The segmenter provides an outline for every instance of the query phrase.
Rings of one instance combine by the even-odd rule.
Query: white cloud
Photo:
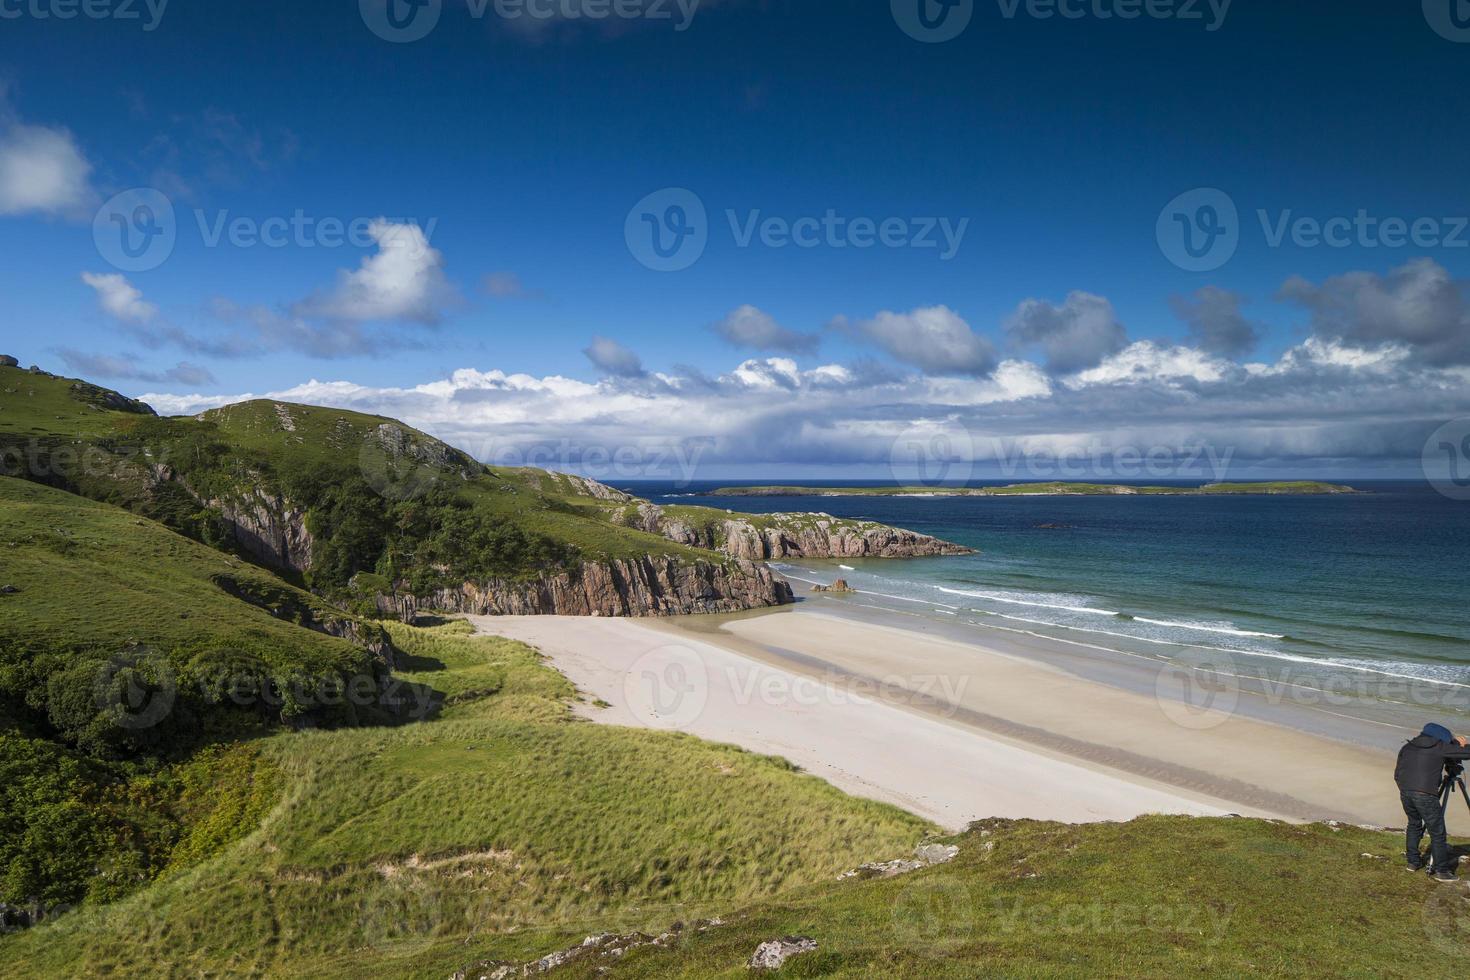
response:
[[[798,353],[815,351],[821,341],[817,336],[798,333],[779,324],[772,316],[756,307],[746,304],[732,311],[711,327],[717,334],[734,346],[762,350],[774,350]]]
[[[608,375],[619,377],[639,377],[645,374],[641,359],[635,352],[622,344],[609,338],[599,336],[594,338],[590,346],[582,352],[595,366]]]
[[[1184,380],[1207,384],[1222,381],[1234,371],[1233,363],[1212,356],[1200,350],[1186,347],[1164,347],[1149,341],[1140,341],[1105,359],[1096,367],[1079,373],[1067,380],[1068,386],[1076,388],[1092,385],[1170,383]]]
[[[431,246],[423,230],[413,223],[397,224],[380,217],[370,224],[368,231],[378,247],[377,253],[365,258],[357,270],[340,272],[338,283],[332,291],[312,297],[296,305],[293,311],[297,315],[355,322],[378,321],[407,321],[430,325],[438,323],[447,304],[453,300],[455,294],[444,275],[442,254]]]
[[[69,130],[19,123],[0,102],[0,215],[38,214],[68,217],[80,217],[97,197],[90,183],[91,167]]]
[[[985,375],[995,367],[996,359],[993,344],[975,332],[960,316],[948,307],[943,305],[916,309],[907,313],[882,311],[871,319],[852,324],[840,319],[833,323],[834,328],[875,344],[897,360],[937,374]]]
[[[81,279],[96,292],[99,304],[104,312],[122,322],[134,324],[148,324],[158,315],[157,307],[144,299],[141,291],[134,286],[121,274],[103,274],[82,272]]]
[[[1007,334],[1018,348],[1040,347],[1046,355],[1048,369],[1059,374],[1072,373],[1096,366],[1106,357],[1122,349],[1127,341],[1126,330],[1119,321],[1109,299],[1082,291],[1072,291],[1060,306],[1043,300],[1030,299],[1021,303],[1006,325]]]

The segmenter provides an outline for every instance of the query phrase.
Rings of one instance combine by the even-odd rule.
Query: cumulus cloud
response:
[[[124,323],[146,324],[154,320],[158,313],[157,307],[143,298],[143,293],[121,274],[102,274],[85,272],[81,274],[82,281],[96,292],[99,305],[106,314]]]
[[[130,380],[151,383],[161,383],[168,382],[186,386],[210,385],[215,383],[215,377],[204,367],[186,362],[179,362],[175,367],[160,371],[149,370],[143,367],[134,355],[115,356],[83,352],[68,348],[63,348],[57,351],[68,368],[89,379],[116,380]]]
[[[5,100],[5,91],[0,87],[0,215],[38,214],[74,218],[82,216],[95,201],[96,195],[90,183],[92,168],[72,134],[64,128],[27,124],[17,119]]]
[[[1213,286],[1204,286],[1190,296],[1173,296],[1171,301],[1175,314],[1188,326],[1188,339],[1195,346],[1208,352],[1229,357],[1239,357],[1250,353],[1259,342],[1259,332],[1256,326],[1240,312],[1242,298],[1234,292]]]
[[[644,460],[683,454],[717,477],[828,466],[877,477],[890,474],[896,446],[918,427],[960,434],[959,445],[971,445],[977,472],[1003,478],[1149,478],[1163,475],[1106,469],[1072,472],[1032,470],[1028,460],[1072,455],[1105,460],[1161,451],[1166,456],[1306,473],[1305,465],[1397,466],[1399,475],[1415,471],[1424,441],[1445,419],[1470,414],[1470,371],[1423,365],[1399,346],[1356,347],[1312,337],[1269,364],[1240,365],[1196,348],[1140,341],[1063,380],[1027,360],[1002,361],[988,376],[876,371],[839,363],[805,367],[786,357],[751,358],[714,377],[687,372],[630,379],[613,374],[594,382],[468,368],[416,387],[374,388],[343,381],[313,381],[268,396],[400,417],[492,462],[549,466],[606,478],[619,475],[588,463],[626,450]],[[248,396],[147,395],[160,412],[194,412]],[[1229,473],[1180,470],[1183,478],[1218,479]]]
[[[612,339],[599,336],[594,338],[590,346],[582,352],[599,370],[610,376],[627,378],[642,377],[645,373],[640,357],[633,350]]]
[[[1383,276],[1369,272],[1354,272],[1328,279],[1319,285],[1297,276],[1285,281],[1278,294],[1280,299],[1300,305],[1310,312],[1315,334],[1369,347],[1395,343],[1405,345],[1429,362],[1470,364],[1470,303],[1465,280],[1455,280],[1446,269],[1430,258],[1411,261]]]
[[[398,224],[380,217],[369,224],[368,233],[377,245],[378,252],[363,259],[358,269],[340,272],[337,284],[331,291],[313,296],[295,305],[292,311],[296,316],[357,322],[378,321],[402,321],[433,325],[440,321],[445,306],[454,299],[454,291],[444,276],[442,254],[431,246],[423,230],[413,223]]]
[[[1121,350],[1127,342],[1126,330],[1119,321],[1111,304],[1106,298],[1083,291],[1072,291],[1061,305],[1032,298],[1021,303],[1006,325],[1007,335],[1018,349],[1040,348],[1045,356],[1048,369],[1057,374],[1068,374],[1096,366],[1106,357]]]
[[[816,335],[798,333],[783,326],[767,313],[752,305],[741,305],[711,327],[719,336],[736,347],[796,353],[810,353],[815,351],[821,341]]]
[[[834,321],[834,328],[880,347],[896,360],[935,374],[986,375],[995,368],[997,359],[993,345],[973,330],[968,323],[947,306],[934,306],[903,313],[884,311],[870,319],[854,323],[841,319]]]

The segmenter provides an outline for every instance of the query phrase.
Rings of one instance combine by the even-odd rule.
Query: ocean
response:
[[[692,504],[742,512],[815,511],[909,528],[976,548],[974,556],[927,559],[775,563],[802,590],[843,576],[866,598],[971,629],[1046,637],[1081,648],[1195,664],[1224,662],[1228,671],[1400,703],[1407,697],[1457,713],[1470,710],[1470,504],[1446,499],[1425,483],[1352,482],[1362,495],[1242,497],[709,497],[709,491],[732,482],[681,485],[631,481],[620,488],[660,503]]]

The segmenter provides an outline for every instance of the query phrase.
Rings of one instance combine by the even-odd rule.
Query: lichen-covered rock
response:
[[[411,621],[420,609],[483,615],[552,615],[638,617],[730,612],[787,604],[795,600],[788,583],[768,567],[754,562],[738,561],[721,564],[706,562],[684,563],[672,557],[646,556],[639,558],[588,562],[574,570],[527,580],[493,580],[437,590],[426,595],[411,595],[402,586],[392,595],[377,596],[378,610]]]
[[[825,514],[768,514],[757,518],[732,516],[719,523],[697,528],[681,519],[667,516],[663,509],[647,502],[639,506],[635,526],[685,545],[723,552],[737,558],[757,561],[793,558],[898,558],[972,554],[973,549],[919,533],[874,522],[842,519]]]
[[[755,970],[773,970],[781,968],[791,957],[816,950],[819,943],[808,937],[788,937],[763,943],[756,950],[749,962],[749,968]]]

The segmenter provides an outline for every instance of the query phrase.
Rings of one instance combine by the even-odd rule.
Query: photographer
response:
[[[1439,796],[1447,770],[1458,775],[1461,760],[1470,759],[1466,738],[1454,736],[1448,729],[1436,724],[1425,725],[1420,735],[1406,743],[1400,751],[1395,771],[1395,780],[1400,790],[1402,804],[1408,820],[1406,831],[1406,857],[1409,870],[1418,872],[1424,866],[1418,847],[1427,829],[1431,841],[1432,871],[1435,881],[1455,882],[1455,863],[1448,846],[1445,819]]]

